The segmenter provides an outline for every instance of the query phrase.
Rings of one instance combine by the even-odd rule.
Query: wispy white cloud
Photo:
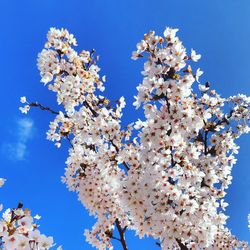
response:
[[[28,140],[32,138],[34,130],[34,123],[32,119],[28,118],[20,118],[22,119],[18,119],[16,123],[16,127],[14,131],[12,131],[14,136],[13,141],[12,143],[3,143],[2,147],[2,151],[9,159],[13,160],[17,160],[19,161],[24,160],[28,152],[27,149],[27,144]]]

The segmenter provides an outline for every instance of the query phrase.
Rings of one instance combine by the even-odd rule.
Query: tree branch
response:
[[[124,228],[122,228],[118,219],[116,219],[115,222],[116,226],[120,236],[120,241],[122,245],[123,249],[124,250],[128,250],[125,239],[125,233],[126,227]]]
[[[207,144],[208,136],[208,132],[206,129],[205,133],[204,144],[204,152],[206,156],[207,154]]]
[[[176,240],[181,250],[188,250],[187,246],[182,243],[181,240],[177,239]]]
[[[95,117],[99,116],[98,115],[98,113],[91,107],[89,103],[85,100],[83,103],[88,109],[89,107],[89,109],[94,116]]]
[[[37,102],[33,102],[28,105],[31,107],[37,107],[41,109],[42,110],[50,111],[53,115],[54,114],[58,115],[60,113],[56,111],[55,111],[48,107],[44,106]]]

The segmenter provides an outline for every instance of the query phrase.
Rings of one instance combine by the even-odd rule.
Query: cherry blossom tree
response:
[[[38,214],[33,217],[28,209],[23,209],[23,204],[19,203],[16,209],[7,209],[3,212],[2,217],[0,220],[0,249],[3,250],[46,250],[51,249],[54,245],[52,237],[47,237],[39,232],[37,221],[41,218]],[[0,187],[2,187],[6,180],[0,177]],[[0,206],[0,210],[4,209],[2,203]],[[62,248],[58,246],[57,250],[61,250]]]
[[[212,89],[209,82],[200,83],[199,79],[203,72],[194,64],[202,57],[192,49],[189,54],[176,34],[178,29],[166,28],[162,37],[151,31],[137,44],[137,50],[133,52],[132,59],[144,60],[143,80],[137,87],[138,92],[134,104],[136,108],[143,107],[145,117],[125,126],[120,123],[125,102],[123,97],[113,102],[103,95],[105,76],[100,76],[98,60],[94,50],[77,52],[74,48],[77,44],[76,39],[67,30],[51,28],[48,33],[45,47],[38,56],[38,66],[41,76],[41,82],[55,93],[59,105],[58,112],[38,102],[28,102],[24,96],[20,99],[24,105],[19,109],[26,114],[31,107],[36,107],[54,114],[56,118],[50,123],[47,138],[55,143],[58,148],[64,139],[69,145],[65,174],[62,178],[68,189],[77,193],[79,199],[92,216],[97,220],[91,230],[86,229],[84,234],[91,245],[100,250],[113,249],[112,242],[119,241],[124,250],[129,248],[125,239],[125,230],[132,230],[141,238],[147,236],[155,239],[157,245],[163,249],[227,249],[240,248],[249,249],[246,242],[238,240],[226,226],[227,216],[224,211],[228,204],[224,200],[227,190],[232,181],[232,168],[235,163],[239,147],[235,142],[241,135],[249,132],[250,106],[250,98],[241,94],[225,98]]]

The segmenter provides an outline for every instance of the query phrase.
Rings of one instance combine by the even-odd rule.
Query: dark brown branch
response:
[[[218,125],[222,125],[223,123],[227,123],[225,124],[229,125],[229,120],[232,116],[234,112],[234,110],[231,110],[228,116],[225,115],[222,119],[223,120],[218,121],[215,125],[216,128]]]
[[[91,107],[87,101],[84,101],[83,103],[88,109],[89,107],[89,109],[94,116],[95,117],[99,116],[98,115],[98,113]]]
[[[123,161],[123,164],[127,171],[130,170],[130,169],[125,161],[124,163]]]
[[[164,99],[166,97],[163,93],[160,95],[154,95],[152,99],[150,100],[156,101],[162,99]]]
[[[125,226],[122,231],[124,234],[125,230],[126,232],[127,226]]]
[[[44,106],[37,102],[33,102],[28,105],[31,107],[37,107],[41,109],[41,110],[45,110],[51,112],[53,114],[59,115],[58,114],[60,113],[56,111],[55,111],[48,107]]]
[[[118,219],[116,219],[115,222],[116,226],[120,236],[120,241],[123,248],[123,250],[128,250],[128,248],[126,244],[125,237],[125,232],[126,228],[124,231],[124,228],[122,228]]]
[[[207,154],[207,145],[208,135],[208,131],[205,131],[204,145],[204,152],[206,156]]]
[[[165,98],[167,105],[168,112],[170,115],[170,104],[166,95]]]
[[[188,250],[187,246],[182,243],[181,240],[177,239],[176,240],[181,250]]]
[[[156,245],[160,247],[161,247],[161,243],[157,242],[156,241]]]
[[[173,155],[173,148],[174,147],[170,146],[171,156],[171,167],[174,167],[175,165],[175,163]]]
[[[210,188],[210,186],[209,185],[205,183],[205,181],[204,176],[201,183],[201,189],[202,187],[206,187]]]
[[[15,219],[16,221],[17,216],[14,211],[14,208],[11,213],[11,217],[10,222],[11,224]],[[23,203],[21,202],[19,202],[16,209],[22,209],[23,207]]]

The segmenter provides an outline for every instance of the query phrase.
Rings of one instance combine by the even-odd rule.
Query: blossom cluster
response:
[[[24,97],[20,100],[26,105],[20,109],[25,113],[34,105],[57,115],[50,125],[46,137],[60,147],[63,138],[70,142],[69,155],[66,162],[67,168],[62,179],[69,189],[77,193],[80,201],[97,220],[91,231],[86,230],[85,235],[88,241],[99,250],[112,249],[112,239],[124,240],[123,236],[126,229],[134,230],[139,237],[150,236],[159,241],[162,249],[217,249],[246,248],[248,243],[237,240],[226,226],[227,216],[224,211],[228,204],[224,200],[227,189],[232,181],[232,168],[235,163],[239,147],[234,140],[249,132],[250,108],[250,98],[244,95],[240,95],[224,98],[211,88],[209,82],[201,84],[200,77],[203,73],[200,69],[193,70],[194,64],[202,57],[192,49],[189,54],[177,35],[177,29],[167,28],[161,37],[150,31],[137,45],[137,50],[132,54],[133,59],[144,58],[143,82],[137,87],[138,92],[134,104],[136,108],[143,107],[145,118],[130,124],[125,128],[121,127],[122,110],[126,105],[123,97],[113,103],[99,92],[104,90],[105,77],[100,77],[94,51],[84,51],[77,53],[72,47],[77,45],[75,38],[67,30],[51,28],[48,34],[48,41],[38,57],[38,65],[43,83],[47,84],[49,89],[56,92],[58,105],[63,104],[64,110],[56,112],[37,103],[28,103]],[[121,238],[114,237],[115,225],[119,231]],[[198,91],[193,91],[195,84]]]
[[[48,84],[49,89],[57,93],[57,102],[64,105],[65,109],[69,115],[74,112],[74,108],[85,101],[89,101],[96,88],[102,91],[104,90],[103,83],[99,76],[99,67],[93,63],[92,53],[83,50],[79,55],[71,46],[76,46],[77,44],[74,36],[64,29],[60,30],[53,28],[51,28],[47,36],[48,40],[45,47],[39,55],[38,60],[38,67],[44,84]],[[52,79],[54,83],[51,83]]]
[[[125,171],[118,167],[116,156],[119,149],[122,145],[122,139],[129,137],[129,130],[121,130],[120,120],[125,103],[123,96],[112,107],[109,100],[101,95],[97,95],[94,91],[99,90],[99,92],[104,90],[103,83],[105,76],[101,78],[98,73],[100,70],[96,63],[94,52],[83,51],[79,54],[70,46],[77,44],[68,40],[73,37],[65,29],[59,30],[52,28],[48,34],[48,41],[44,50],[38,55],[38,67],[41,73],[43,83],[48,84],[50,90],[56,92],[58,104],[62,104],[65,108],[65,112],[59,111],[55,118],[50,124],[50,128],[46,135],[48,139],[55,142],[56,146],[60,147],[63,138],[70,140],[71,147],[69,151],[69,156],[66,162],[67,168],[63,180],[71,191],[77,192],[81,201],[91,214],[97,217],[98,221],[93,227],[92,231],[86,230],[85,234],[90,243],[100,249],[112,248],[110,241],[110,234],[106,233],[113,231],[115,220],[119,217],[119,222],[124,226],[128,224],[127,216],[118,201],[123,188],[121,184],[125,176]],[[32,106],[25,99],[26,106]]]
[[[192,48],[190,56],[175,33],[179,30],[167,28],[164,33],[164,37],[157,36],[152,32],[146,34],[141,42],[137,44],[137,51],[132,54],[134,59],[145,57],[143,82],[137,87],[138,91],[134,105],[138,108],[142,103],[146,120],[136,122],[136,127],[139,131],[139,144],[124,150],[123,160],[134,166],[128,173],[126,181],[127,199],[124,206],[128,205],[128,212],[133,218],[133,229],[141,236],[149,235],[160,239],[164,248],[173,248],[179,245],[178,239],[189,248],[208,248],[214,245],[215,237],[225,225],[227,217],[224,213],[225,203],[222,199],[232,179],[231,173],[232,167],[236,160],[235,156],[238,152],[238,147],[234,142],[241,134],[249,132],[250,98],[243,95],[234,96],[229,98],[222,98],[215,90],[211,90],[209,84],[199,85],[200,93],[195,93],[191,87],[198,80],[202,73],[200,69],[193,71],[191,64],[200,58]],[[229,114],[226,110],[225,105],[229,106]],[[221,249],[225,249],[225,245],[221,245]],[[128,154],[133,160],[129,161]]]
[[[0,220],[0,249],[5,250],[46,250],[51,249],[55,245],[52,237],[48,237],[40,233],[37,222],[40,218],[40,216],[36,215],[33,217],[28,209],[23,209],[23,204],[19,203],[17,209],[7,209],[3,212],[2,217]],[[0,188],[4,183],[6,179],[0,178]],[[58,246],[57,250],[62,250],[62,248]],[[2,204],[1,209],[2,211]]]

